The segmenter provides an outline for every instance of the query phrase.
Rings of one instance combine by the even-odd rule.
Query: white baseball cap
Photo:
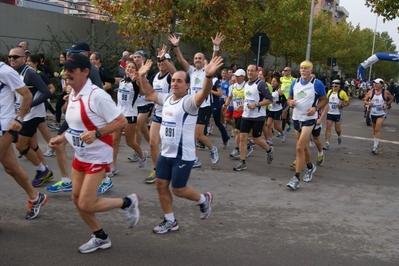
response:
[[[244,76],[245,78],[246,74],[245,70],[241,69],[239,69],[233,74],[236,76]]]

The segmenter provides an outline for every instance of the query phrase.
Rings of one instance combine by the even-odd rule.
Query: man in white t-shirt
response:
[[[180,37],[176,37],[174,34],[170,34],[168,38],[174,49],[177,58],[179,62],[183,67],[186,72],[190,75],[190,81],[191,79],[189,94],[195,94],[202,90],[202,85],[205,79],[205,55],[202,53],[196,53],[194,56],[194,66],[192,66],[185,60],[183,55],[179,47]],[[209,149],[211,158],[212,164],[216,164],[219,160],[219,156],[217,147],[213,146],[209,138],[204,134],[204,130],[207,123],[211,114],[211,107],[209,94],[202,103],[199,109],[196,125],[195,132],[195,138]],[[215,38],[211,38],[214,45],[214,54],[215,56],[219,48],[220,43],[224,40],[224,36],[222,34],[218,33]],[[197,168],[201,167],[201,163],[198,157],[197,156],[193,168]]]
[[[318,118],[318,109],[322,108],[327,104],[328,100],[327,101],[324,85],[321,81],[312,77],[313,64],[309,61],[303,61],[300,65],[300,78],[298,78],[292,82],[288,100],[288,105],[293,108],[293,114],[292,118],[297,140],[296,149],[296,155],[295,174],[286,186],[294,190],[299,187],[300,175],[304,163],[306,163],[307,169],[302,181],[306,182],[310,182],[317,167],[311,162],[311,154],[309,148],[309,140]]]
[[[72,164],[71,177],[73,185],[72,192],[72,199],[80,215],[93,232],[93,237],[86,243],[79,247],[79,253],[89,253],[99,249],[106,249],[112,246],[108,236],[104,231],[96,216],[96,212],[103,212],[118,208],[124,211],[129,221],[128,228],[136,225],[139,219],[138,198],[135,193],[123,198],[97,198],[97,190],[106,172],[110,171],[110,164],[113,160],[112,133],[126,126],[127,121],[109,94],[92,83],[89,77],[91,65],[88,57],[82,54],[74,53],[63,63],[68,83],[73,89],[68,98],[68,104],[65,117],[69,127],[67,131],[50,140],[50,147],[55,148],[68,142],[74,148],[75,152]]]
[[[40,211],[41,206],[45,205],[48,199],[47,195],[36,191],[30,181],[27,174],[18,163],[13,148],[12,143],[17,141],[18,137],[18,133],[22,128],[23,117],[28,113],[32,99],[32,94],[27,87],[22,81],[17,72],[9,66],[2,62],[0,62],[0,146],[0,161],[4,168],[5,172],[12,176],[15,180],[25,191],[29,195],[28,206],[28,211],[26,215],[26,219],[32,219],[36,218]],[[22,100],[17,115],[15,115],[14,102],[15,92],[22,96]],[[14,60],[13,56],[15,57],[20,55],[8,55]]]
[[[202,86],[202,90],[195,94],[187,94],[190,87],[190,76],[185,71],[178,71],[173,74],[171,82],[171,94],[165,93],[159,93],[155,91],[144,77],[145,73],[151,66],[153,62],[149,62],[140,71],[140,86],[149,100],[154,102],[163,106],[162,113],[162,123],[159,131],[161,138],[161,152],[158,158],[156,168],[156,185],[159,199],[164,215],[164,220],[152,230],[155,234],[162,234],[171,231],[175,231],[179,229],[178,223],[174,216],[172,205],[172,193],[178,197],[184,198],[196,202],[200,208],[200,219],[207,219],[211,213],[211,205],[213,197],[212,193],[208,192],[201,194],[192,187],[187,185],[191,170],[196,157],[195,152],[194,136],[198,110],[204,100],[209,94],[212,88],[212,80],[219,67],[223,65],[223,59],[220,57],[214,57],[204,69],[205,77]]]

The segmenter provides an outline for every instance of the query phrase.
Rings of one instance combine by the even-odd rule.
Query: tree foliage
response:
[[[99,9],[110,16],[110,20],[119,24],[122,35],[131,42],[133,48],[146,48],[154,51],[158,47],[167,42],[167,36],[170,32],[181,33],[182,42],[192,44],[193,53],[199,51],[205,52],[213,50],[210,38],[218,32],[222,32],[226,38],[221,47],[221,51],[228,51],[229,59],[236,59],[237,55],[249,52],[251,37],[258,33],[264,32],[270,37],[271,43],[269,54],[278,57],[285,58],[285,65],[301,62],[305,57],[307,43],[311,0],[232,0],[228,1],[204,0],[118,0],[111,1],[102,0],[94,0]],[[331,70],[326,61],[328,57],[336,57],[338,65],[345,75],[355,77],[357,66],[371,55],[374,34],[373,30],[367,28],[362,30],[357,26],[344,22],[336,23],[331,12],[325,11],[318,14],[314,19],[311,49],[311,61],[318,66],[317,72],[325,72]],[[375,52],[397,53],[397,49],[388,33],[376,33]],[[390,15],[385,18],[393,18],[397,1],[369,1],[368,4],[377,11]],[[377,76],[395,76],[399,71],[399,64],[388,62],[378,62],[374,68]],[[275,68],[280,70],[283,66],[275,64]],[[385,9],[379,9],[381,4],[385,4]]]
[[[384,17],[384,20],[393,20],[398,17],[399,17],[399,1],[395,0],[366,0],[366,6],[371,7],[371,11],[376,13]]]

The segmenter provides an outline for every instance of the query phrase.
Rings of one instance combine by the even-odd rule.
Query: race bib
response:
[[[118,89],[118,91],[120,94],[120,99],[119,97],[120,103],[123,106],[128,106],[129,104],[128,100],[130,92],[128,90],[124,89]]]
[[[83,130],[77,130],[70,128],[69,127],[65,135],[65,136],[67,140],[74,149],[77,155],[83,156],[87,154],[86,145],[80,138],[79,136],[83,133]]]
[[[165,121],[163,119],[162,124],[162,125],[164,129],[163,135],[164,134],[164,141],[167,143],[175,144],[179,142],[178,141],[176,134],[176,124],[175,122],[171,122]]]

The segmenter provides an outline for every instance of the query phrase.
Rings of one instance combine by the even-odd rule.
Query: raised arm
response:
[[[212,58],[213,58],[218,55],[218,50],[219,52],[220,47],[219,47],[221,43],[225,38],[225,36],[221,33],[218,32],[215,37],[216,38],[211,37],[212,39],[213,47],[213,51]]]
[[[165,45],[163,45],[162,49],[158,49],[158,60],[161,60],[164,64],[170,74],[171,75],[172,75],[177,71],[175,67],[165,56],[168,55],[170,58],[170,55],[166,53],[167,46]]]
[[[140,88],[140,92],[144,93],[145,96],[146,94],[146,100],[151,101],[158,103],[158,93],[154,90],[149,82],[145,76],[148,72],[150,69],[152,65],[152,60],[147,60],[145,64],[140,68],[138,72],[139,78]]]
[[[174,51],[179,62],[187,73],[188,69],[189,71],[190,64],[185,60],[181,51],[179,47],[180,37],[176,37],[176,35],[172,33],[168,37],[168,39],[172,45],[174,49]]]
[[[210,93],[212,89],[212,80],[213,78],[216,74],[218,70],[223,64],[223,58],[219,56],[215,56],[217,57],[212,58],[209,63],[205,66],[205,79],[202,86],[202,90],[195,94],[195,102],[197,107],[200,107],[203,102]]]

